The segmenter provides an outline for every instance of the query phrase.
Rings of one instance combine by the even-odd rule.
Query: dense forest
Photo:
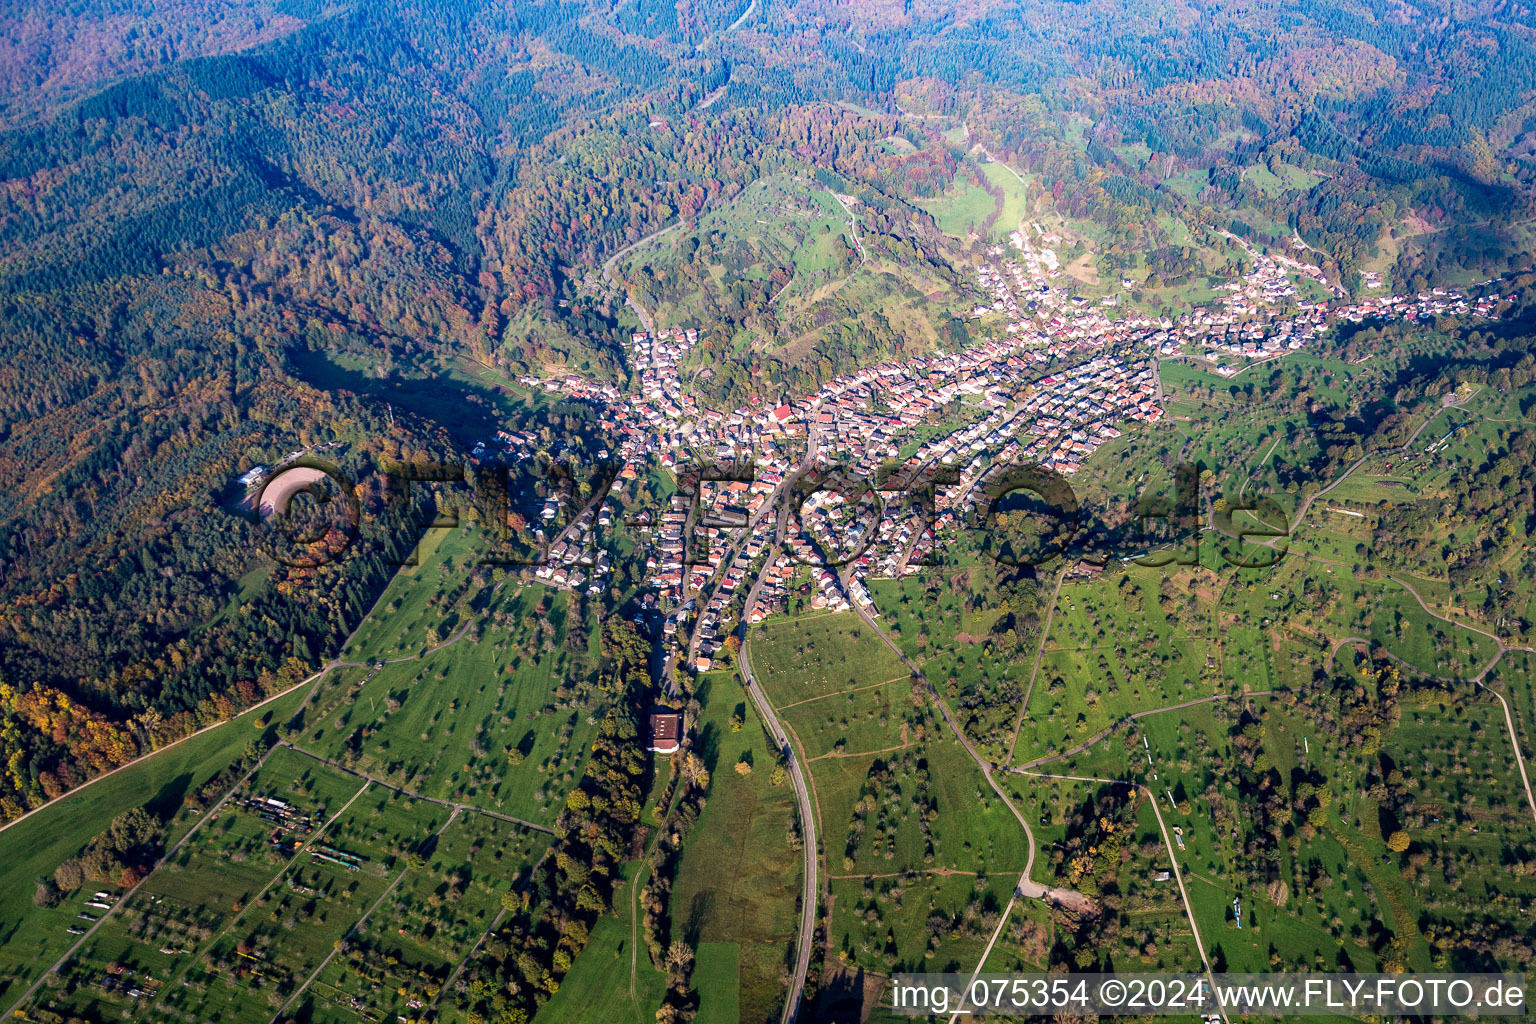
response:
[[[10,817],[89,776],[307,676],[362,617],[399,555],[372,493],[359,552],[322,570],[276,565],[230,505],[232,479],[297,449],[340,443],[350,478],[371,481],[385,460],[454,455],[457,427],[388,408],[364,387],[318,380],[308,356],[344,355],[380,376],[476,362],[511,375],[566,369],[623,381],[624,295],[603,277],[602,263],[647,234],[718,207],[767,174],[800,173],[858,198],[873,259],[916,266],[959,287],[953,258],[920,205],[954,178],[968,146],[978,142],[1042,184],[1035,208],[1097,225],[1109,264],[1146,258],[1172,283],[1197,273],[1191,251],[1164,215],[1264,242],[1296,235],[1329,276],[1351,283],[1365,258],[1393,252],[1395,278],[1411,286],[1487,277],[1525,263],[1524,220],[1536,146],[1536,46],[1524,8],[1432,3],[1410,18],[1393,5],[1072,3],[975,1],[953,4],[790,2],[603,5],[449,0],[152,5],[119,0],[85,0],[57,12],[6,4],[0,139],[0,458],[10,482],[0,504],[0,817]],[[744,288],[700,350],[719,370],[703,397],[734,404],[759,380],[793,391],[896,348],[900,331],[849,327],[805,348],[735,345],[735,330],[774,334],[768,294]],[[1527,450],[1522,437],[1487,467],[1494,475]],[[968,340],[955,321],[938,326],[945,343]],[[1260,189],[1253,168],[1291,186]],[[883,145],[900,132],[915,152]]]

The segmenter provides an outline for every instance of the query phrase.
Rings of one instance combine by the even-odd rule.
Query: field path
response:
[[[1011,812],[1024,832],[1028,848],[1025,867],[1008,906],[1021,897],[1041,899],[1080,912],[1091,910],[1094,905],[1091,898],[1072,890],[1050,888],[1032,880],[1031,875],[1037,848],[1033,833],[1021,812],[996,780],[993,765],[978,753],[921,668],[906,655],[879,624],[867,608],[856,605],[860,617],[909,668],[914,678],[921,681],[954,735],[979,769],[996,795]],[[994,943],[1009,915],[1005,909],[993,937]]]
[[[370,788],[370,783],[365,781],[356,793],[333,815],[328,818],[304,841],[307,846],[319,840],[351,805]],[[235,912],[216,933],[199,944],[199,948],[190,962],[195,963],[198,958],[211,952],[239,919],[242,914]],[[272,888],[285,877],[298,858],[296,854],[282,864],[274,875],[256,894],[245,901],[247,906],[257,905]],[[170,986],[182,976],[185,970],[177,966],[163,984],[150,999],[141,1006],[141,1010],[154,1005]]]
[[[154,748],[51,799],[20,816],[0,825],[0,833],[57,803],[73,797],[83,790],[163,752],[174,748],[210,731],[223,727],[236,719],[266,706],[307,685],[315,684],[332,670],[345,667],[368,668],[371,662],[344,660],[338,656],[318,668],[315,672],[290,686],[240,711],[233,717],[203,727],[163,746]],[[365,624],[370,620],[390,589],[386,586],[338,649],[343,652],[351,645]],[[462,626],[441,643],[426,650],[428,654],[440,651],[464,636],[471,622],[467,620]],[[392,664],[418,660],[415,655],[381,660],[377,664]]]
[[[1189,708],[1212,702],[1253,697],[1271,696],[1284,692],[1271,689],[1231,694],[1217,694],[1168,706],[1144,710],[1127,715],[1087,740],[1068,750],[1031,761],[1020,766],[1007,768],[1009,772],[1029,774],[1026,770],[1064,759],[1085,751],[1135,720],[1150,716]]]
[[[279,744],[338,771],[409,798],[451,808],[456,813],[462,811],[481,814],[529,829],[553,835],[551,828],[471,804],[431,797],[396,786],[375,777],[348,767],[324,756],[286,741],[281,740]]]
[[[1041,778],[1100,783],[1124,786],[1141,790],[1147,797],[1154,811],[1170,861],[1201,961],[1213,995],[1216,991],[1211,968],[1200,933],[1196,917],[1185,885],[1183,872],[1180,866],[1173,842],[1158,805],[1157,798],[1148,787],[1126,780],[1086,776],[1078,776],[1029,771],[1023,773]],[[1223,1021],[1229,1023],[1226,1011],[1217,997],[1216,1009]]]
[[[849,233],[860,254],[860,263],[861,267],[868,264],[868,255],[860,238],[858,227],[858,215],[842,198],[839,194],[829,189],[828,191],[849,218]]]
[[[1485,685],[1481,680],[1477,680],[1477,685],[1491,693],[1497,698],[1502,706],[1516,761],[1527,797],[1534,818],[1536,818],[1536,794],[1534,794],[1518,739],[1518,735],[1510,706],[1503,694]]]
[[[1060,592],[1066,577],[1065,566],[1058,575],[1052,594],[1046,617],[1041,628],[1041,636],[1027,686],[1020,704],[1019,714],[1007,754],[1006,763],[1012,763],[1032,692],[1043,658]]]
[[[751,0],[751,2],[744,12],[729,26],[726,28],[725,32],[729,33],[733,32],[755,12],[758,0]]]

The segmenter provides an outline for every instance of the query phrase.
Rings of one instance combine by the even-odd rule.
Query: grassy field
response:
[[[1012,171],[999,163],[989,162],[982,165],[982,170],[992,185],[1004,193],[1004,206],[995,224],[994,233],[1003,237],[1015,230],[1028,214],[1029,187]]]
[[[887,258],[866,223],[857,224],[830,190],[808,172],[773,175],[757,180],[728,202],[713,207],[694,223],[630,254],[617,271],[642,304],[666,324],[735,325],[730,347],[739,354],[753,344],[779,350],[793,360],[812,354],[822,339],[856,332],[886,345],[925,348],[938,342],[934,323],[961,300],[949,271],[926,261]],[[748,329],[740,322],[749,310],[772,311],[770,330]],[[978,190],[990,208],[992,199]]]
[[[356,1015],[358,1005],[377,1016],[411,1016],[412,1002],[427,1003],[499,914],[501,896],[519,884],[548,842],[545,836],[480,815],[460,813],[429,850],[412,859],[402,879],[349,940],[344,954],[333,959],[312,984],[305,997],[308,1006]]]
[[[1491,661],[1498,650],[1493,640],[1479,633],[1436,619],[1398,582],[1355,574],[1345,567],[1292,556],[1261,576],[1232,586],[1223,604],[1221,627],[1229,649],[1236,642],[1258,659],[1249,661],[1255,671],[1264,671],[1261,687],[1256,680],[1253,689],[1271,689],[1275,682],[1268,653],[1281,623],[1288,633],[1337,638],[1352,636],[1367,637],[1421,672],[1450,678],[1474,675]],[[1266,634],[1270,637],[1260,644],[1256,638]]]
[[[743,1016],[740,1003],[744,994],[741,982],[740,948],[736,943],[722,942],[705,942],[698,945],[692,978],[700,1000],[699,1013],[695,1020],[704,1024],[735,1024],[739,1021],[753,1019],[750,1015]]]
[[[614,913],[597,919],[584,949],[562,981],[560,988],[540,1009],[533,1021],[537,1024],[653,1024],[667,987],[665,976],[652,968],[645,948],[635,949],[635,927],[629,899],[620,899]],[[626,888],[637,883],[633,873],[635,864],[625,864]]]
[[[1256,824],[1232,767],[1239,761],[1230,736],[1242,708],[1264,715],[1264,748],[1275,763],[1291,770],[1315,762],[1331,772],[1336,764],[1322,735],[1269,699],[1205,706],[1139,719],[1131,731],[1047,771],[1134,780],[1148,787],[1161,804],[1168,828],[1179,831],[1184,847],[1176,851],[1208,951],[1235,971],[1268,971],[1271,946],[1289,962],[1335,970],[1340,937],[1363,937],[1374,917],[1386,912],[1369,896],[1381,883],[1335,830],[1325,826],[1304,843],[1297,836],[1279,846],[1277,862],[1256,861],[1252,854]],[[1372,970],[1378,962],[1369,945],[1351,948],[1358,970]],[[1265,885],[1276,876],[1287,885],[1285,898],[1278,905]],[[1063,802],[1043,810],[1055,824],[1062,821],[1071,804]],[[1242,899],[1243,929],[1237,927],[1232,898]],[[1167,848],[1158,835],[1159,857],[1166,867]],[[1052,780],[1051,787],[1075,785]]]
[[[529,821],[552,821],[582,767],[594,727],[582,709],[593,663],[593,628],[573,621],[564,596],[537,586],[498,588],[477,561],[478,538],[468,530],[428,533],[418,565],[400,573],[348,648],[348,657],[369,665],[335,670],[312,687],[137,764],[0,835],[29,865],[12,886],[7,978],[22,983],[74,943],[78,893],[54,911],[31,907],[31,887],[128,806],[145,803],[166,822],[166,842],[188,841],[109,917],[41,993],[33,1005],[96,1019],[140,1013],[151,1019],[266,1021],[293,997],[294,1011],[316,1021],[402,1013],[427,1002],[500,911],[500,901],[549,845],[548,834],[478,814],[476,805]],[[189,833],[196,817],[181,801],[239,756],[262,733],[296,744],[278,748],[221,812]],[[411,791],[405,796],[324,763],[323,758]],[[300,819],[280,821],[257,799],[283,801]],[[416,794],[468,805],[449,823],[450,808]]]
[[[776,707],[783,707],[888,681],[909,674],[899,658],[852,612],[818,613],[795,619],[772,620],[752,630],[753,665],[761,676],[761,682]]]
[[[909,873],[886,877],[848,878],[835,876],[831,879],[832,943],[840,962],[880,973],[902,971],[961,972],[973,969],[1017,880],[1017,875],[974,876]]]
[[[967,164],[956,177],[944,194],[935,199],[917,201],[917,205],[933,216],[935,223],[942,232],[962,240],[974,234],[987,240],[1015,229],[1022,214],[1022,185],[999,166],[993,174],[985,174],[986,181],[995,187],[1002,188],[1001,175],[1013,183],[1015,214],[1010,222],[996,216],[996,205],[993,196],[973,181],[971,175],[978,170]]]
[[[883,875],[907,870],[1018,871],[1024,866],[1024,836],[1007,808],[990,790],[973,763],[939,719],[925,697],[916,698],[904,666],[854,614],[844,613],[795,619],[773,619],[752,631],[753,662],[764,688],[808,763],[813,797],[830,873]]]
[[[697,748],[713,773],[708,801],[684,848],[673,891],[674,931],[698,949],[693,981],[701,999],[701,1018],[764,1023],[776,1020],[782,1004],[781,970],[789,957],[798,922],[796,898],[801,886],[802,854],[788,843],[796,815],[789,781],[772,782],[776,758],[761,722],[734,675],[714,672],[702,678]],[[753,769],[740,775],[734,767],[745,760]],[[730,723],[740,715],[740,731],[732,731]]]
[[[1135,566],[1094,579],[1063,584],[1015,753],[1016,762],[1028,762],[1052,755],[1093,736],[1132,713],[1209,697],[1222,686],[1212,650],[1220,643],[1213,638],[1213,607],[1218,584],[1212,575],[1196,569],[1152,569]]]
[[[469,803],[542,824],[554,820],[566,792],[579,776],[594,726],[559,692],[562,681],[588,672],[587,635],[579,634],[579,651],[572,653],[564,627],[566,596],[535,586],[498,593],[484,614],[504,613],[510,621],[506,629],[486,628],[478,644],[465,640],[416,660],[385,666],[332,714],[325,715],[299,742],[306,748],[423,795]],[[547,601],[554,614],[537,611]],[[545,623],[554,628],[541,639]]]
[[[921,661],[948,648],[962,633],[972,638],[985,636],[998,616],[996,608],[974,608],[970,599],[979,594],[985,595],[984,573],[948,572],[935,570],[900,580],[885,579],[870,581],[870,593],[890,635],[909,657]]]
[[[416,656],[447,639],[467,622],[476,596],[486,589],[486,583],[471,580],[483,551],[477,531],[465,529],[425,529],[416,550],[417,564],[402,566],[381,599],[376,613],[363,621],[341,656],[345,660],[369,661],[405,656]]]

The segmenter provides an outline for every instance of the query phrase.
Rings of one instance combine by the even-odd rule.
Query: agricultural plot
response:
[[[409,856],[405,875],[318,976],[305,994],[305,1005],[321,1012],[360,1015],[367,1019],[388,1020],[392,1016],[410,1016],[436,1002],[451,973],[498,918],[503,894],[517,890],[548,844],[549,836],[467,811],[456,816],[429,850]]]
[[[1404,697],[1402,719],[1383,748],[1382,769],[1386,775],[1389,805],[1377,814],[1383,833],[1402,828],[1414,841],[1402,870],[1416,897],[1431,914],[1455,928],[1475,930],[1481,920],[1516,917],[1536,898],[1536,881],[1522,865],[1528,851],[1536,850],[1536,822],[1517,774],[1511,771],[1509,739],[1502,708],[1484,694],[1473,700],[1439,690],[1415,690]]]
[[[1049,956],[1053,927],[1050,909],[1042,902],[1024,900],[1016,902],[1003,935],[981,968],[984,974],[1045,973],[1049,965]]]
[[[918,709],[914,707],[910,677],[904,673],[900,678],[806,699],[777,708],[781,719],[792,729],[811,760],[832,757],[855,757],[872,753],[891,752],[912,743]]]
[[[1024,859],[1022,831],[927,702],[915,705],[906,667],[856,616],[843,614],[774,621],[752,631],[752,660],[764,688],[808,760],[813,796],[831,868],[843,874],[886,874],[910,869],[1021,870]],[[876,745],[859,750],[851,740]]]
[[[1104,517],[1112,503],[1131,499],[1167,486],[1170,479],[1164,467],[1175,463],[1188,440],[1169,424],[1161,423],[1153,426],[1139,426],[1106,443],[1099,448],[1071,482],[1082,509],[1083,526],[1091,533],[1096,525],[1095,520]],[[1164,363],[1165,370],[1181,364]]]
[[[994,226],[994,235],[1003,236],[1018,228],[1028,215],[1029,186],[1012,170],[1001,164],[992,161],[981,164],[981,169],[992,186],[1002,191],[1004,199],[1003,206]],[[1026,174],[1025,179],[1032,178]]]
[[[789,706],[805,700],[858,689],[909,675],[905,666],[854,613],[820,613],[796,619],[771,620],[754,628],[751,635],[752,664],[775,707]]]
[[[1536,656],[1529,652],[1509,650],[1491,671],[1485,681],[1487,685],[1505,696],[1509,705],[1524,756],[1530,761],[1536,754]]]
[[[1274,698],[1212,704],[1144,718],[1085,753],[1042,770],[1132,780],[1156,793],[1183,849],[1178,853],[1200,927],[1215,964],[1236,971],[1268,970],[1274,958],[1326,970],[1427,969],[1436,957],[1456,959],[1478,936],[1516,930],[1535,895],[1521,852],[1536,848],[1536,826],[1523,791],[1511,771],[1502,708],[1467,691],[1423,684],[1396,691],[1397,721],[1374,751],[1342,744],[1327,704],[1306,712]],[[1046,805],[1040,822],[1045,835],[1064,809]],[[1263,772],[1287,799],[1279,805],[1259,774]]]
[[[717,318],[700,315],[721,302],[726,302],[736,281],[766,283],[777,293],[786,282],[768,283],[774,269],[792,265],[799,279],[780,301],[787,301],[795,294],[808,294],[848,273],[846,253],[853,241],[845,236],[847,216],[827,189],[806,179],[777,176],[756,181],[734,200],[704,214],[692,230],[637,251],[622,267],[623,278],[637,283],[665,323],[708,322]],[[701,283],[716,294],[695,294],[679,282],[672,285],[667,269],[671,263],[690,254],[702,255],[707,276]]]
[[[1336,572],[1368,569],[1374,564],[1388,569],[1395,560],[1390,552],[1379,554],[1370,550],[1373,531],[1378,521],[1375,516],[1354,512],[1333,501],[1331,492],[1329,498],[1313,503],[1306,522],[1291,524],[1291,534],[1284,543],[1288,554],[1301,559],[1310,559],[1320,564],[1332,564]]]
[[[924,673],[945,701],[965,734],[984,756],[998,763],[1005,761],[1018,724],[1019,710],[1034,654],[1033,644],[1006,635],[995,645],[955,646],[924,663]]]
[[[452,529],[424,529],[415,553],[417,564],[401,567],[381,598],[375,612],[363,621],[340,657],[344,660],[371,662],[396,657],[414,657],[452,637],[456,631],[467,626],[478,601],[484,600],[490,588],[490,571],[479,564],[486,550],[481,531],[468,527]]]
[[[1210,625],[1216,592],[1215,577],[1198,570],[1177,571],[1128,567],[1125,571],[1063,585],[1014,756],[1021,764],[1050,756],[1092,737],[1129,714],[1209,697],[1220,688],[1220,676],[1211,653]]]
[[[889,635],[908,656],[919,662],[944,650],[961,636],[979,638],[986,636],[999,613],[984,606],[985,590],[980,581],[986,570],[957,571],[935,569],[898,580],[888,579],[872,580],[868,588]]]
[[[469,636],[420,659],[387,665],[363,685],[330,700],[300,742],[306,749],[420,795],[469,803],[540,824],[551,822],[581,771],[593,728],[571,698],[568,683],[588,672],[587,634],[577,635],[578,652],[571,652],[565,627],[566,596],[535,587],[498,593],[486,613],[491,622],[477,638]]]
[[[1231,590],[1223,604],[1223,631],[1284,623],[1288,630],[1337,639],[1352,636],[1364,637],[1388,651],[1418,672],[1450,678],[1473,676],[1490,663],[1498,651],[1492,638],[1434,617],[1401,584],[1390,578],[1375,579],[1355,575],[1342,567],[1297,557],[1286,559],[1259,578]]]
[[[1027,856],[1023,832],[1005,804],[994,794],[964,751],[951,736],[933,733],[945,726],[930,719],[925,741],[892,753],[861,757],[827,758],[810,763],[813,786],[829,868],[835,874],[888,874],[911,870],[944,869],[1013,873],[1021,872]]]
[[[1100,839],[1084,860],[1082,848],[1069,845],[1069,838],[1095,806],[1095,799],[1106,792],[1104,783],[1069,779],[1013,776],[1010,785],[1025,812],[1039,820],[1035,833],[1044,867],[1036,869],[1037,880],[1095,895],[1103,911],[1102,946],[1094,951],[1106,969],[1125,971],[1172,971],[1198,969],[1200,959],[1171,868],[1170,857],[1147,796],[1138,796],[1133,815],[1123,820],[1116,833]],[[1013,929],[1007,953],[995,953],[988,969],[1001,962],[1037,963],[1046,937],[1039,926],[1020,923]]]
[[[288,1003],[302,998],[305,987],[343,940],[399,881],[408,855],[421,853],[448,818],[448,808],[405,798],[377,786],[361,793],[322,834],[310,839],[279,883],[243,911],[204,959],[213,967],[165,1001],[176,1010],[199,1019],[264,1021]]]
[[[868,218],[859,219],[858,197],[847,197],[848,207],[808,169],[800,173],[771,175],[752,183],[735,198],[702,214],[697,222],[631,254],[616,270],[638,302],[664,322],[723,325],[731,333],[725,344],[737,354],[754,345],[767,345],[793,359],[815,359],[819,341],[845,345],[848,338],[859,337],[861,348],[927,347],[939,342],[937,329],[950,303],[963,307],[960,292],[967,290],[941,250],[913,259],[905,247],[894,257],[885,243],[901,247],[905,241],[872,234]]]
[[[1085,780],[1011,776],[1010,783],[1026,813],[1039,816],[1036,836],[1045,865],[1036,869],[1036,879],[1092,895],[1100,910],[1090,946],[1067,933],[1053,936],[1079,948],[1072,956],[1078,963],[1099,964],[1098,969],[1125,971],[1170,971],[1197,968],[1200,959],[1171,868],[1169,855],[1148,798],[1123,787]],[[1028,964],[1041,962],[1053,937],[1047,922],[1033,921],[1026,916],[1011,924],[1007,943],[994,950],[987,970],[1029,969]]]
[[[1292,787],[1312,784],[1314,769],[1336,776],[1339,762],[1323,735],[1273,700],[1263,699],[1214,703],[1139,719],[1130,730],[1077,757],[1042,770],[1058,773],[1128,779],[1146,788],[1159,802],[1208,952],[1233,971],[1268,971],[1271,951],[1291,962],[1336,970],[1338,950],[1346,941],[1358,970],[1375,970],[1384,932],[1372,923],[1391,911],[1374,896],[1382,884],[1361,856],[1353,826],[1346,826],[1334,807],[1324,808],[1304,831],[1283,828],[1284,838],[1276,845],[1264,830],[1249,757],[1232,740],[1245,726],[1258,725],[1261,754]],[[1046,808],[1058,822],[1064,808]]]
[[[271,891],[291,865],[296,846],[323,832],[325,824],[358,792],[359,782],[280,747],[272,753],[259,771],[120,907],[61,970],[58,991],[40,993],[39,1003],[51,1010],[98,1018],[127,1010],[155,1015],[175,1012],[188,987],[199,984],[202,958],[225,937],[235,918],[251,901]]]
[[[1018,879],[1016,875],[935,874],[912,872],[878,877],[850,878],[833,877],[830,882],[832,916],[831,941],[837,958],[843,964],[883,974],[899,971],[950,972],[970,971],[975,966]]]

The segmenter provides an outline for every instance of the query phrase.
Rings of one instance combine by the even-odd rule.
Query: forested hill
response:
[[[12,1],[0,13],[0,338],[0,464],[11,484],[0,501],[1,814],[12,814],[73,780],[255,697],[279,671],[319,660],[375,593],[384,561],[355,562],[337,598],[303,608],[240,533],[224,530],[223,489],[237,472],[306,444],[346,441],[365,463],[448,447],[430,416],[396,418],[299,373],[295,352],[332,356],[381,376],[479,362],[511,375],[557,367],[622,380],[621,342],[632,323],[599,269],[604,259],[653,231],[720,207],[766,176],[789,174],[856,193],[877,260],[918,264],[939,278],[966,261],[925,208],[976,142],[1037,180],[1036,206],[1095,226],[1111,260],[1142,251],[1184,264],[1169,218],[1277,242],[1299,232],[1330,276],[1350,284],[1364,260],[1387,252],[1404,284],[1482,278],[1530,262],[1523,232],[1536,140],[1532,14],[1500,5],[1268,4],[757,2],[634,0],[620,4],[430,0],[139,3],[83,0],[56,12]],[[770,337],[766,305],[746,303],[700,350],[721,369],[707,397],[738,402],[753,378],[801,388],[872,354],[859,330],[833,331],[800,348],[726,343],[740,332]]]

